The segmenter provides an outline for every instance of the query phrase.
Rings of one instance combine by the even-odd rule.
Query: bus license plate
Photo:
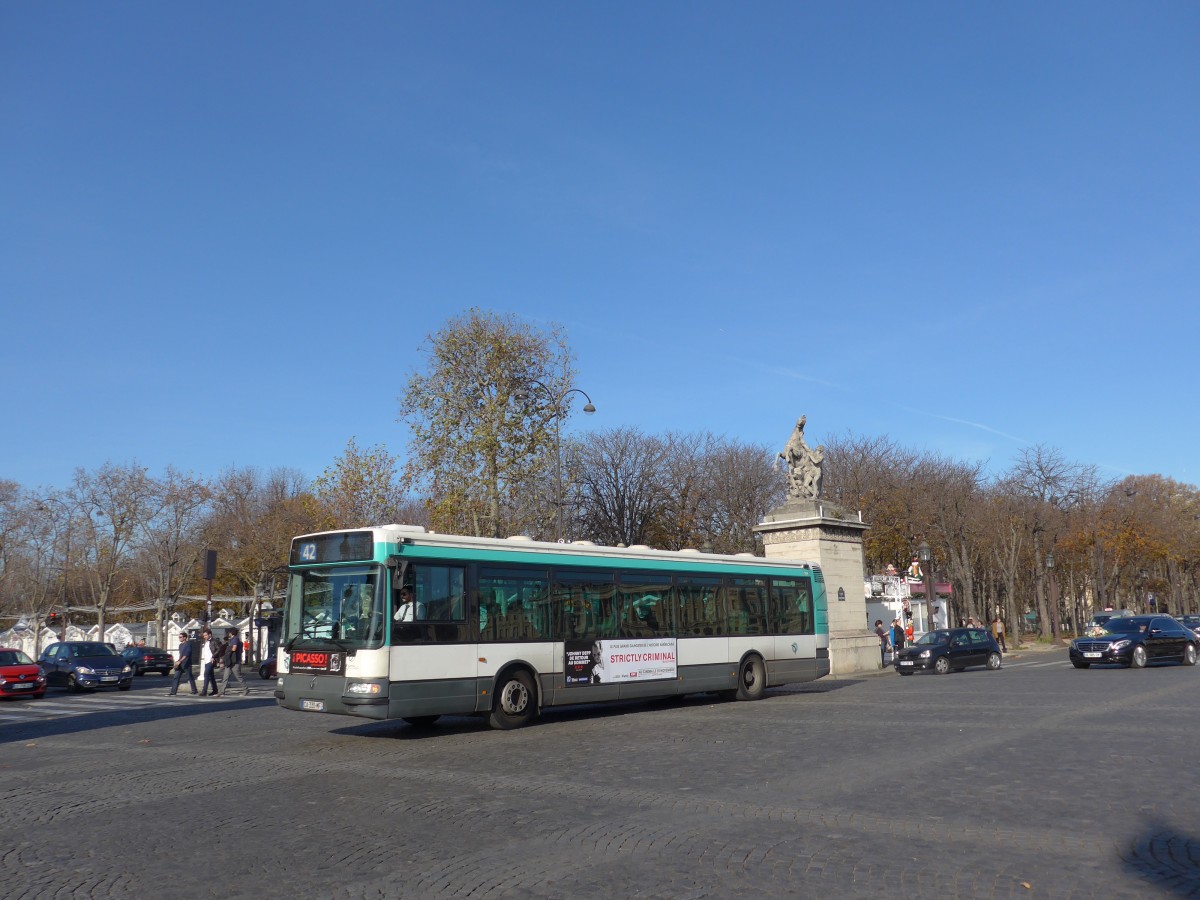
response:
[[[311,711],[325,711],[325,705],[323,700],[301,699],[301,709]]]
[[[1099,652],[1084,652],[1083,655],[1086,658],[1100,658],[1103,654]]]

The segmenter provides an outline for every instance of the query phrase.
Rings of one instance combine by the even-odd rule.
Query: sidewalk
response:
[[[1005,658],[1012,657],[1016,657],[1022,654],[1031,653],[1041,653],[1051,651],[1066,651],[1069,642],[1065,638],[1058,641],[1028,641],[1021,643],[1018,647],[1014,647],[1009,653],[1004,654]]]

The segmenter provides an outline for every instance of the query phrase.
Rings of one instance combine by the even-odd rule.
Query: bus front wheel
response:
[[[517,670],[505,676],[499,683],[499,688],[494,696],[492,709],[489,719],[490,726],[497,729],[506,730],[518,728],[528,724],[534,717],[536,710],[535,690],[532,679],[525,670]]]

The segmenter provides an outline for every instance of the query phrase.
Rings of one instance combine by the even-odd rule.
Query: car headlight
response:
[[[1129,639],[1125,639],[1114,642],[1110,645],[1110,649],[1115,650],[1121,650],[1129,646],[1133,642]]]
[[[931,651],[927,649],[923,651],[919,654],[919,658],[928,659],[931,655]]]
[[[122,671],[123,674],[128,674],[133,671],[132,670],[131,666],[129,665],[125,665]]]
[[[76,667],[76,671],[80,674],[93,675],[95,674],[95,670],[89,667],[80,665]]]

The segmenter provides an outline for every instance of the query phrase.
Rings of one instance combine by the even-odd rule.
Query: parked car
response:
[[[1169,616],[1138,615],[1112,618],[1104,626],[1104,632],[1098,636],[1085,636],[1074,639],[1069,645],[1069,656],[1073,667],[1085,669],[1094,664],[1119,664],[1127,667],[1142,668],[1150,662],[1177,661],[1193,667],[1200,656],[1200,636]]]
[[[93,690],[99,688],[116,687],[122,691],[131,689],[133,678],[133,667],[105,643],[82,641],[69,641],[54,644],[45,649],[38,661],[45,671],[48,684],[64,685],[72,691]]]
[[[277,669],[276,657],[272,656],[262,661],[260,665],[258,671],[260,678],[266,680],[276,677]]]
[[[939,629],[927,632],[914,642],[897,651],[893,661],[894,668],[902,675],[910,675],[919,670],[932,670],[938,674],[944,674],[952,670],[959,671],[969,666],[981,665],[993,670],[999,669],[1001,665],[1001,651],[993,636],[984,628],[956,628],[952,629]]]
[[[36,699],[44,696],[46,688],[46,675],[42,668],[19,649],[0,648],[0,697],[9,698],[27,697]]]
[[[174,664],[174,657],[162,648],[141,646],[128,646],[121,652],[121,656],[132,666],[135,675],[140,675],[152,670],[156,671],[165,676],[170,675]]]

